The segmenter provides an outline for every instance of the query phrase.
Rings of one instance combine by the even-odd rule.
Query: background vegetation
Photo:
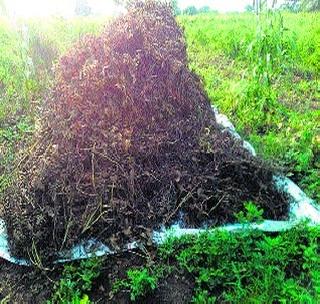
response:
[[[190,68],[202,77],[207,93],[214,104],[232,120],[243,137],[249,140],[262,156],[275,162],[287,169],[287,174],[296,181],[312,196],[319,199],[319,131],[319,74],[320,70],[319,31],[319,13],[282,14],[275,12],[257,17],[251,14],[218,15],[218,14],[201,15],[194,17],[180,17],[179,20],[185,30],[190,58]]]

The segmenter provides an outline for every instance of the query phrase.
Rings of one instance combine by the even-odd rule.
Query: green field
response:
[[[200,76],[211,102],[232,121],[243,138],[249,141],[257,151],[259,156],[276,166],[299,185],[310,197],[320,202],[320,41],[320,13],[274,13],[257,17],[250,13],[222,14],[209,13],[192,16],[179,16],[178,21],[185,33],[190,69]],[[151,249],[152,255],[142,250],[143,259],[125,273],[109,280],[114,294],[124,289],[137,302],[156,291],[163,281],[173,274],[191,282],[193,293],[191,297],[194,303],[320,303],[320,277],[319,228],[309,229],[300,227],[290,232],[273,235],[251,232],[237,235],[208,233],[198,238],[187,237],[179,241],[173,239],[158,250]],[[41,105],[53,82],[53,68],[60,55],[69,48],[86,33],[99,33],[108,21],[104,19],[84,18],[69,20],[58,18],[47,20],[22,20],[14,22],[0,17],[0,192],[14,178],[11,174],[19,149],[26,144],[36,128]],[[52,303],[89,303],[89,298],[96,299],[93,290],[101,277],[106,278],[104,262],[95,260],[67,266],[63,270],[59,269],[49,285],[53,288]],[[4,287],[0,284],[0,302]],[[260,213],[249,208],[248,213]],[[11,291],[6,298],[9,302]]]
[[[319,48],[319,14],[303,14],[299,15],[285,14],[283,16],[261,17],[261,23],[252,15],[207,16],[191,18],[181,18],[181,23],[185,29],[190,59],[190,67],[203,78],[204,84],[208,94],[213,103],[232,120],[240,133],[253,144],[259,155],[273,161],[286,168],[288,175],[298,182],[300,186],[314,198],[319,199],[319,94],[320,53]]]

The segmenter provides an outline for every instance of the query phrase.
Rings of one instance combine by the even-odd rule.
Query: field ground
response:
[[[128,302],[130,297],[140,303],[173,303],[170,296],[184,303],[192,300],[196,303],[294,303],[320,303],[320,288],[319,229],[306,229],[301,227],[291,232],[270,235],[251,232],[237,236],[209,233],[197,238],[188,238],[178,241],[171,241],[159,250],[148,248],[106,261],[95,260],[72,264],[50,271],[17,267],[0,260],[0,303],[40,303],[51,297],[53,303],[88,303],[89,299],[98,303],[105,303],[106,299],[112,298],[115,303]],[[177,17],[185,32],[191,69],[201,77],[206,91],[212,103],[231,119],[242,136],[253,144],[259,155],[279,167],[316,201],[320,202],[319,154],[320,129],[320,13],[304,13],[294,14],[285,13],[264,16],[258,21],[255,16],[247,14],[233,14],[227,15],[207,14],[190,17]],[[52,82],[52,63],[83,34],[100,32],[106,20],[88,19],[65,20],[57,18],[50,20],[30,20],[13,23],[0,18],[0,192],[10,183],[16,152],[27,143],[35,128],[40,106]],[[255,219],[259,212],[249,209],[246,217]]]

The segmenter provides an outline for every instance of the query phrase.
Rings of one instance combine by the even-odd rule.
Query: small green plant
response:
[[[130,283],[131,297],[130,295],[131,300],[135,301],[138,298],[145,295],[149,292],[155,289],[157,285],[157,278],[149,274],[147,270],[143,269],[144,270],[129,270],[128,273],[128,278]]]
[[[250,202],[245,202],[244,205],[245,211],[240,211],[239,213],[235,214],[236,219],[241,223],[246,223],[255,222],[259,223],[263,221],[263,216],[262,218],[263,213],[263,209],[259,209],[253,202],[249,201]]]
[[[201,290],[193,297],[192,302],[192,303],[197,304],[212,304],[216,303],[216,297],[212,296],[210,296],[207,290]]]
[[[91,303],[87,294],[91,290],[94,280],[98,278],[100,274],[102,265],[102,260],[97,258],[94,258],[86,260],[80,262],[80,265],[73,264],[65,265],[62,275],[59,281],[54,288],[54,292],[51,299],[47,302],[48,304],[63,303],[82,304],[86,304]]]
[[[113,285],[113,292],[116,293],[124,289],[129,290],[130,294],[130,298],[133,302],[151,292],[157,287],[158,277],[150,272],[148,269],[145,268],[141,269],[129,269],[127,273],[127,280],[117,280]]]

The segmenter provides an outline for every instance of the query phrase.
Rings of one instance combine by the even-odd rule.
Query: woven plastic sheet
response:
[[[290,201],[288,220],[284,221],[280,221],[266,220],[261,223],[242,224],[238,223],[234,224],[230,224],[212,229],[217,229],[231,231],[240,231],[244,229],[257,229],[270,232],[276,232],[291,229],[302,221],[308,221],[309,225],[315,225],[320,224],[320,207],[312,200],[294,183],[288,178],[281,176],[274,176],[274,182],[278,189],[288,194]],[[56,263],[62,263],[74,260],[85,259],[95,256],[103,256],[116,253],[106,245],[95,239],[91,239],[74,246],[71,250],[60,252]],[[205,224],[202,229],[194,229],[186,228],[186,225],[181,221],[170,227],[164,227],[159,231],[153,231],[153,243],[158,246],[170,237],[179,237],[190,234],[198,234],[208,229]],[[0,257],[13,263],[27,266],[32,264],[31,260],[18,259],[11,255],[9,249],[5,223],[1,218],[0,221]],[[213,106],[213,110],[216,116],[217,121],[222,128],[224,132],[230,132],[235,138],[242,139],[236,131],[233,125],[225,115],[218,113],[217,109]],[[243,140],[243,145],[254,157],[257,153],[249,142]],[[126,245],[121,251],[126,251],[139,247],[139,243],[133,242]]]

